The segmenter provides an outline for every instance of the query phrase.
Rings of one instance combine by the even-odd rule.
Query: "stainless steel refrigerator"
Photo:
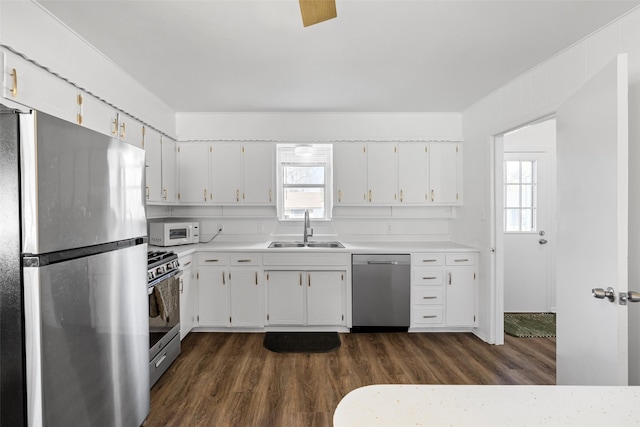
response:
[[[15,426],[140,426],[149,412],[147,262],[146,218],[144,196],[144,150],[40,112],[15,113],[3,107],[0,111],[0,143],[1,165],[0,188],[2,235],[0,254],[2,272],[0,294],[0,425]]]

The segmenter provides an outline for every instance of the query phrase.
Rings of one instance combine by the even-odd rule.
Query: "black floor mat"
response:
[[[265,348],[271,351],[281,353],[321,353],[335,351],[340,347],[341,343],[339,336],[337,332],[266,332],[263,343]]]

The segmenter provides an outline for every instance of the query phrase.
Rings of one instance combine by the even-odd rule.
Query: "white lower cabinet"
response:
[[[199,255],[197,280],[199,287],[197,325],[201,327],[263,327],[262,294],[260,256],[253,254],[230,255],[226,254],[204,252]]]
[[[477,252],[444,254],[440,253],[418,253],[412,254],[411,293],[411,329],[427,328],[431,329],[442,328],[472,327],[476,326],[477,298],[476,284],[477,280]]]
[[[307,274],[307,296],[306,300],[307,312],[307,323],[310,325],[345,325],[345,304],[344,297],[346,288],[345,283],[346,271],[309,271]]]
[[[180,282],[180,338],[183,339],[191,330],[195,323],[196,310],[195,309],[195,304],[197,300],[197,287],[193,281],[193,255],[188,255],[179,258],[179,262],[182,273],[182,275],[179,280]]]
[[[267,325],[310,326],[346,326],[345,318],[346,308],[345,300],[346,292],[346,271],[310,271],[294,270],[290,271],[270,270],[265,272],[267,291]]]

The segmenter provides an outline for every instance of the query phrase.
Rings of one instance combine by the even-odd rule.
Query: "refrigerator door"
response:
[[[144,191],[145,155],[144,150],[126,143],[40,112],[34,112],[33,115],[21,115],[21,122],[23,234],[23,254],[41,254],[123,240],[147,235]]]
[[[40,267],[29,267],[24,269],[27,352],[28,410],[29,426],[60,426],[140,426],[149,412],[148,327],[148,311],[140,308],[147,307],[146,270],[147,244],[142,244],[131,247]]]

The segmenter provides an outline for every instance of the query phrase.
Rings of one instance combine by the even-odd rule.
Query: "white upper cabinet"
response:
[[[78,103],[82,97],[80,91],[71,85],[21,57],[6,51],[2,51],[4,65],[3,70],[3,97],[9,100],[33,109],[38,110],[70,122],[76,123],[80,120]]]
[[[146,198],[147,202],[160,202],[162,199],[162,158],[161,135],[153,130],[147,130],[145,137],[146,141],[145,146],[146,162],[145,160],[146,172]]]
[[[212,144],[211,153],[211,199],[214,204],[235,204],[240,202],[243,196],[242,191],[242,144],[230,142],[228,143],[218,143]]]
[[[250,204],[270,205],[275,204],[274,190],[275,168],[275,148],[273,144],[269,143],[245,143],[243,146],[243,199],[245,203]]]
[[[430,151],[429,174],[430,191],[429,198],[430,203],[438,205],[458,205],[462,204],[462,144],[456,143],[431,143],[429,147]]]
[[[424,204],[428,202],[429,185],[428,184],[429,152],[427,143],[399,143],[398,147],[398,202],[402,205],[411,205]]]
[[[117,133],[117,138],[123,141],[140,148],[144,148],[145,127],[140,122],[125,114],[120,112],[115,115],[116,126],[118,130]]]
[[[213,142],[215,143],[179,143],[177,167],[179,179],[179,202],[186,203],[205,203],[217,205],[235,205],[240,204],[273,205],[275,200],[274,193],[274,144],[268,143]],[[195,166],[202,170],[196,171],[192,170]],[[192,193],[192,191],[200,191],[200,193]],[[194,156],[201,156],[197,160]],[[203,196],[206,190],[207,196]]]
[[[184,143],[178,142],[177,147],[178,192],[178,202],[185,203],[208,203],[210,196],[210,191],[208,187],[209,181],[209,160],[210,144],[205,142],[192,142]]]
[[[366,143],[336,143],[333,145],[334,157],[334,201],[335,205],[364,205],[367,201],[367,192]]]
[[[367,198],[368,204],[389,205],[395,204],[397,197],[397,147],[395,143],[369,143],[367,146],[367,181],[368,185]]]
[[[177,149],[177,145],[176,141],[164,136],[161,137],[162,157],[162,202],[169,203],[175,203],[177,195],[177,188],[176,184],[177,178],[176,165]]]

